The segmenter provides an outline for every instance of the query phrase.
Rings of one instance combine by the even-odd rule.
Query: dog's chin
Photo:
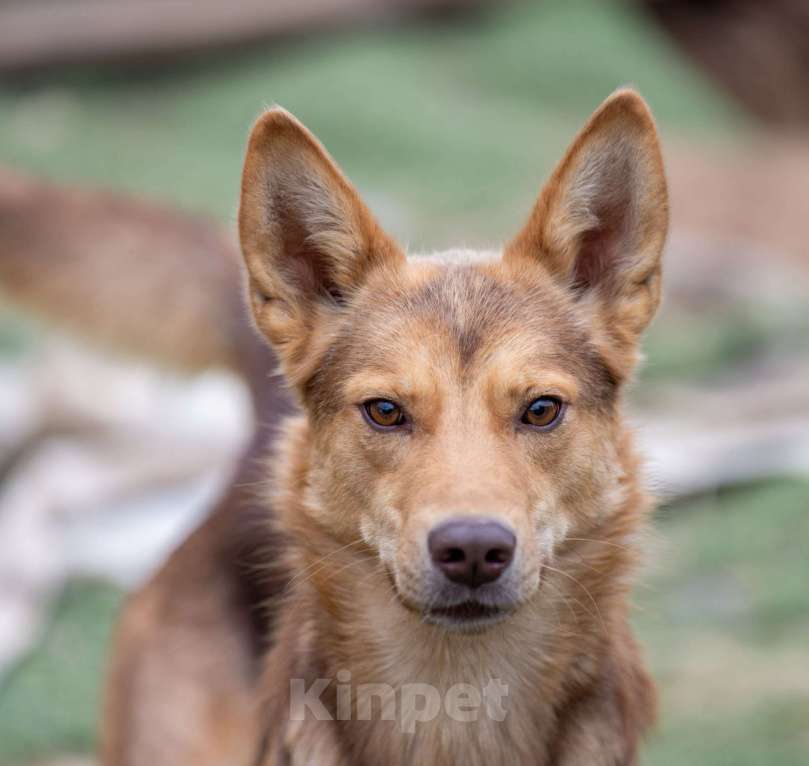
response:
[[[472,633],[481,632],[507,619],[514,612],[515,606],[505,606],[489,605],[473,600],[469,600],[450,606],[434,606],[421,612],[422,618],[425,623],[435,625],[451,631]]]

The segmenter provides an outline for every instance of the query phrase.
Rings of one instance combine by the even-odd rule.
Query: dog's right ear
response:
[[[277,107],[266,112],[255,124],[249,140],[242,178],[239,227],[241,245],[249,276],[250,301],[256,324],[278,351],[288,378],[297,383],[305,374],[306,359],[312,356],[309,348],[315,329],[329,324],[374,267],[395,266],[405,259],[399,248],[381,229],[357,193],[316,138],[288,112]]]
[[[661,281],[661,256],[668,226],[668,204],[664,169],[655,125],[648,107],[635,91],[623,89],[608,97],[582,129],[545,186],[524,228],[505,250],[504,261],[523,269],[540,265],[575,296],[593,319],[592,328],[599,327],[597,346],[619,380],[625,378],[635,364],[638,339],[656,311],[660,299]]]

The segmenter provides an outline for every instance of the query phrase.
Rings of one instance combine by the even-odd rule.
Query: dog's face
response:
[[[571,296],[540,270],[512,268],[498,261],[483,265],[448,266],[416,261],[372,276],[353,300],[306,390],[316,448],[312,481],[326,523],[349,540],[360,535],[377,550],[391,572],[402,601],[436,621],[464,623],[498,618],[534,592],[555,545],[582,515],[598,515],[604,497],[615,489],[613,429],[616,380],[590,339]]]
[[[621,385],[633,367],[637,340],[659,301],[659,259],[667,223],[665,184],[654,126],[642,100],[629,91],[609,98],[580,134],[544,190],[524,230],[499,254],[407,258],[380,228],[323,149],[293,117],[278,109],[265,114],[253,131],[245,167],[240,226],[256,323],[279,351],[287,378],[297,387],[308,414],[312,443],[308,506],[314,519],[345,545],[360,539],[377,553],[403,604],[432,621],[452,628],[479,628],[502,618],[535,593],[558,545],[568,536],[580,534],[612,510],[620,498],[618,397]]]

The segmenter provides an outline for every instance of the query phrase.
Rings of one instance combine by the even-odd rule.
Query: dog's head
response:
[[[582,130],[544,188],[524,228],[499,254],[408,258],[384,232],[318,141],[287,112],[275,108],[261,117],[251,134],[243,177],[239,232],[249,275],[250,300],[257,325],[278,351],[286,377],[300,394],[311,432],[310,512],[341,543],[361,539],[377,553],[394,582],[401,601],[431,621],[454,627],[479,627],[504,615],[534,594],[557,545],[614,509],[620,493],[618,399],[622,382],[632,373],[639,336],[656,310],[660,293],[660,257],[667,226],[666,186],[654,123],[641,97],[629,90],[610,96]]]

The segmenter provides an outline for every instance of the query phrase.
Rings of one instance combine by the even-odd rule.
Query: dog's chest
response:
[[[379,683],[381,676],[359,665],[352,674],[350,707],[348,689],[343,688],[343,704],[334,708],[336,723],[352,764],[407,766],[418,764],[449,766],[460,763],[476,766],[543,766],[548,745],[554,734],[555,714],[548,700],[553,698],[540,675],[541,667],[525,668],[519,657],[497,658],[478,656],[473,663],[468,656],[465,663],[445,665],[440,673],[422,663],[401,663],[394,673],[387,673],[387,683]]]
[[[471,704],[447,709],[445,697],[440,710],[436,709],[422,696],[415,711],[403,710],[395,720],[352,721],[343,724],[343,741],[347,743],[350,763],[371,766],[383,763],[387,766],[412,766],[416,764],[432,764],[436,766],[453,766],[460,763],[472,766],[541,766],[546,762],[547,744],[552,735],[552,715],[537,699],[528,699],[524,694],[514,694],[510,705],[506,705],[505,714],[492,716],[483,704],[479,709]]]

